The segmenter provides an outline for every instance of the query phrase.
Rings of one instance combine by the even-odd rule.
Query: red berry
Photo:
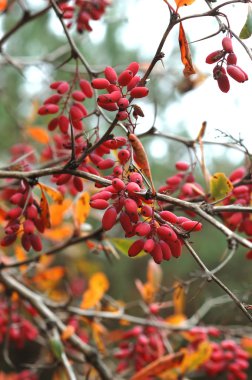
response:
[[[232,41],[230,37],[224,37],[222,40],[222,45],[224,50],[229,53],[233,53]]]
[[[202,224],[200,222],[194,221],[186,221],[181,224],[182,228],[186,231],[200,231],[202,228]]]
[[[240,83],[241,83],[245,82],[248,78],[247,79],[247,74],[239,67],[235,65],[228,65],[227,68],[227,73],[235,80]]]
[[[43,247],[42,248],[42,243],[40,237],[38,235],[32,234],[30,236],[30,240],[32,248],[36,251],[41,251]]]
[[[154,248],[150,253],[153,258],[154,261],[158,264],[162,263],[163,257],[162,249],[159,243],[156,243]]]
[[[102,225],[104,230],[107,231],[109,230],[115,225],[117,217],[117,211],[115,207],[111,206],[105,212],[102,219]]]
[[[115,84],[117,81],[117,75],[116,71],[111,67],[109,66],[105,68],[104,73],[106,78],[111,84]]]
[[[24,249],[28,252],[30,250],[31,246],[31,244],[30,235],[29,235],[25,233],[24,233],[21,238],[21,243]]]
[[[58,104],[59,102],[62,98],[62,96],[58,94],[55,94],[51,96],[45,100],[43,104],[45,105],[50,104]]]
[[[164,220],[174,224],[177,223],[177,216],[171,212],[169,211],[162,211],[159,213],[162,219],[164,219]]]
[[[90,205],[92,208],[99,209],[105,209],[107,208],[109,204],[107,200],[101,199],[95,199],[90,201]]]
[[[68,183],[72,176],[71,174],[61,174],[57,179],[56,183],[58,186]]]
[[[125,165],[127,163],[130,158],[130,153],[127,149],[123,149],[119,151],[118,154],[118,158],[119,160],[121,165]]]
[[[217,62],[222,59],[225,55],[226,53],[222,50],[218,50],[216,51],[215,51],[211,53],[207,56],[205,61],[206,61],[207,64],[212,64]]]
[[[131,222],[130,218],[125,212],[121,212],[120,215],[119,220],[121,225],[123,229],[126,233],[127,234],[131,233],[133,229],[133,226]]]
[[[130,96],[134,98],[141,98],[147,96],[149,92],[149,89],[146,87],[136,87],[132,89],[130,93]]]
[[[131,257],[135,257],[136,256],[140,253],[144,246],[145,241],[142,239],[140,240],[136,240],[130,247],[128,251],[128,255]]]
[[[65,82],[61,82],[59,86],[57,88],[57,92],[60,94],[65,94],[67,91],[68,93],[68,91],[70,87],[68,82],[64,81]]]
[[[138,62],[132,62],[128,65],[127,69],[131,71],[133,73],[134,77],[138,71],[140,66]]]
[[[227,76],[228,75],[223,74],[217,78],[217,81],[219,89],[223,92],[226,93],[230,90],[230,85],[229,80]]]
[[[62,133],[66,134],[68,132],[69,124],[69,120],[66,116],[62,115],[58,118],[58,121],[59,127]]]
[[[110,84],[110,82],[105,78],[96,78],[94,79],[93,79],[91,83],[93,88],[98,89],[106,89]]]
[[[127,86],[127,90],[130,91],[139,84],[139,83],[141,79],[139,76],[134,76],[130,81]]]
[[[98,168],[102,170],[105,170],[113,167],[115,163],[116,162],[112,159],[108,158],[103,160],[102,161],[101,159],[97,165]]]
[[[85,95],[86,97],[91,98],[92,98],[93,94],[93,90],[89,82],[86,80],[81,79],[79,83],[81,89]]]
[[[35,226],[32,220],[27,219],[27,220],[24,221],[23,226],[25,234],[30,234],[34,233],[35,229]]]
[[[125,209],[129,215],[132,214],[137,214],[138,207],[136,202],[132,199],[129,198],[125,200],[124,205]]]
[[[227,56],[227,65],[236,65],[237,61],[237,57],[235,53],[229,53]]]
[[[73,184],[75,188],[78,192],[82,192],[83,190],[83,182],[81,178],[79,177],[74,176],[73,180]]]
[[[145,236],[149,234],[151,230],[151,227],[149,223],[141,222],[140,223],[139,222],[135,228],[135,233],[140,236]]]
[[[182,161],[177,161],[179,162],[176,162],[175,166],[177,170],[182,171],[187,171],[189,169],[190,165],[186,162]]]
[[[118,191],[120,191],[124,189],[125,188],[125,184],[121,179],[117,178],[116,178],[112,180],[112,186]]]
[[[150,238],[151,239],[147,239],[144,244],[143,249],[144,251],[149,253],[153,250],[155,246],[155,242],[154,240]]]
[[[101,191],[98,193],[93,195],[91,198],[92,201],[97,199],[101,199],[108,200],[111,198],[112,194],[111,192],[104,190],[105,191]]]
[[[128,70],[124,70],[119,76],[118,78],[118,82],[120,86],[127,86],[131,79],[132,79],[133,75],[132,71]]]
[[[6,213],[6,219],[16,219],[21,215],[23,210],[22,209],[21,207],[16,207]]]
[[[72,98],[77,101],[83,101],[85,98],[85,94],[81,91],[76,90],[76,92],[75,90],[72,94]]]

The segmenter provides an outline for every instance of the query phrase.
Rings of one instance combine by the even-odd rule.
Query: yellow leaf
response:
[[[185,314],[176,314],[172,315],[166,318],[166,322],[170,323],[168,324],[177,325],[181,325],[187,320],[187,316],[186,318]]]
[[[159,290],[161,284],[162,276],[162,271],[161,267],[152,260],[149,260],[148,264],[147,273],[147,282],[143,284],[140,280],[136,280],[135,282],[136,286],[144,301],[149,304],[153,302],[157,293]]]
[[[108,290],[109,286],[109,282],[106,276],[102,272],[98,272],[92,276],[89,281],[89,285],[87,290],[84,292],[82,300],[80,307],[84,309],[89,308],[96,306],[99,301],[101,300],[105,292]]]
[[[50,197],[51,199],[60,204],[63,202],[64,197],[62,193],[56,189],[42,183],[38,183],[39,187],[45,191]]]
[[[96,322],[92,322],[91,325],[93,338],[96,344],[99,351],[103,353],[105,352],[105,347],[106,349],[105,342],[105,337],[107,333],[107,331],[105,327],[101,324]]]
[[[175,353],[164,356],[159,358],[148,365],[142,369],[132,376],[130,380],[145,380],[151,377],[157,376],[163,372],[178,366],[181,362],[183,358],[184,354],[184,353],[180,352],[179,353]]]
[[[196,351],[189,351],[186,349],[182,350],[185,354],[185,355],[182,362],[180,366],[180,370],[182,374],[188,373],[192,372],[196,370],[210,358],[212,351],[212,346],[210,342],[208,341],[202,341],[198,346]]]
[[[73,202],[69,199],[65,199],[61,204],[54,203],[49,206],[50,214],[51,225],[52,227],[56,227],[60,225],[62,223],[65,212],[69,209],[72,203]]]
[[[229,195],[233,188],[233,185],[230,180],[226,177],[224,173],[220,172],[216,172],[210,179],[210,195],[212,200],[214,201],[222,199]]]
[[[34,282],[38,288],[43,291],[49,291],[56,287],[56,286],[65,274],[65,268],[58,266],[54,266],[56,267],[49,268],[42,271],[31,278],[33,284]]]
[[[23,261],[27,259],[27,255],[23,248],[19,245],[16,245],[15,248],[15,255],[18,261]],[[23,271],[25,271],[27,267],[27,265],[22,265],[21,267],[20,265],[20,270]]]
[[[44,192],[42,188],[41,189],[41,195],[40,206],[41,214],[41,218],[45,227],[48,228],[52,227],[51,226],[50,219],[50,215],[49,206]]]
[[[26,127],[26,132],[33,140],[42,144],[48,144],[50,140],[49,134],[48,133],[45,129],[38,127],[28,127],[27,129]]]
[[[45,238],[59,242],[63,240],[63,239],[67,239],[71,237],[73,233],[73,228],[72,224],[64,224],[64,225],[51,229],[47,229],[44,233]]]
[[[248,337],[243,337],[240,342],[242,348],[248,353],[251,358],[252,356],[252,338]]]
[[[74,218],[76,226],[79,230],[81,224],[83,224],[86,220],[89,214],[90,210],[90,206],[89,201],[90,201],[90,197],[88,192],[83,192],[77,200],[74,207]]]

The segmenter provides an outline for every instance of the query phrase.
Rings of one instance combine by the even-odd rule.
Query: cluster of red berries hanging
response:
[[[92,85],[95,89],[108,91],[106,93],[98,96],[97,102],[100,107],[109,111],[117,111],[117,116],[118,120],[124,120],[128,118],[129,114],[129,109],[130,103],[129,98],[142,98],[147,96],[149,92],[148,88],[143,86],[138,86],[141,79],[137,74],[139,70],[139,63],[133,62],[129,64],[127,68],[118,75],[112,67],[109,66],[104,69],[105,78],[97,78],[92,80]],[[132,107],[133,111],[133,115],[136,119],[139,116],[144,116],[140,107]]]
[[[12,302],[10,307],[6,299],[2,299],[0,302],[0,344],[3,344],[6,334],[8,334],[11,345],[12,343],[16,349],[22,349],[27,342],[35,341],[38,336],[38,331],[36,327],[27,319],[20,315],[19,310],[20,306],[17,302]],[[29,314],[29,307],[27,310]]]
[[[237,82],[242,83],[248,80],[248,76],[237,64],[237,57],[233,50],[232,41],[231,37],[227,36],[223,38],[222,43],[223,49],[215,51],[209,54],[206,58],[206,63],[210,64],[217,63],[213,70],[213,76],[217,81],[219,87],[222,92],[227,93],[230,88],[230,83],[227,74]],[[223,66],[226,65],[226,68]]]
[[[248,369],[249,365],[248,358],[249,360],[249,354],[240,347],[235,341],[231,340],[225,340],[218,344],[214,342],[211,343],[212,347],[212,351],[211,355],[209,359],[204,365],[204,369],[209,377],[214,378],[221,375],[226,375],[226,380],[248,380],[248,375],[244,372]]]
[[[117,177],[112,180],[112,185],[106,187],[96,194],[91,197],[90,206],[96,209],[105,210],[102,220],[102,225],[105,231],[111,230],[118,220],[125,233],[125,237],[129,237],[138,236],[139,238],[133,242],[128,251],[130,257],[136,257],[142,250],[151,255],[155,262],[159,264],[164,260],[170,260],[172,256],[177,258],[181,255],[182,245],[182,241],[177,232],[185,233],[195,231],[200,231],[202,227],[201,223],[189,219],[184,217],[178,217],[173,213],[169,211],[158,211],[158,221],[157,219],[153,200],[146,200],[143,195],[136,193],[141,193],[144,187],[142,174],[136,172],[131,172],[126,180]]]
[[[67,134],[69,130],[70,122],[75,130],[82,131],[84,128],[82,121],[88,114],[86,107],[82,104],[86,98],[92,98],[93,94],[93,90],[90,84],[87,80],[81,79],[77,81],[75,79],[72,84],[71,84],[66,81],[58,81],[51,84],[50,88],[56,91],[57,93],[49,97],[45,100],[43,106],[39,107],[38,113],[43,116],[46,115],[54,115],[59,114],[51,120],[48,125],[48,130],[53,131],[58,127],[63,134]]]
[[[104,14],[108,5],[110,5],[110,1],[106,0],[75,0],[74,2],[70,1],[65,1],[60,3],[59,7],[62,12],[62,18],[68,21],[67,26],[69,28],[72,26],[76,18],[76,28],[79,33],[83,33],[85,30],[89,32],[93,30],[90,24],[90,21],[95,21],[100,19]]]
[[[21,236],[21,243],[24,249],[28,251],[32,248],[36,251],[42,251],[42,243],[40,237],[37,232],[43,233],[46,227],[42,218],[41,217],[41,210],[39,205],[32,193],[30,185],[26,181],[21,181],[20,187],[17,189],[6,188],[5,195],[14,206],[14,207],[7,212],[5,216],[7,223],[4,229],[5,235],[1,241],[1,246],[5,247],[10,245],[15,242],[18,236]]]
[[[140,326],[136,326],[131,329],[127,331],[122,335],[121,342],[119,345],[119,349],[115,352],[114,356],[119,362],[116,369],[116,373],[122,373],[126,371],[129,367],[130,363],[132,363],[136,372],[140,370],[150,363],[163,356],[166,353],[165,340],[161,330],[156,327],[148,326],[144,327]]]

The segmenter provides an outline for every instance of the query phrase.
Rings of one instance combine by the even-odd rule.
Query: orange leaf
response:
[[[50,140],[49,135],[46,130],[42,129],[44,128],[36,127],[28,127],[26,130],[26,132],[33,140],[42,144],[48,144]]]
[[[0,11],[2,12],[6,9],[8,4],[7,5],[7,0],[0,0]]]
[[[65,199],[62,203],[58,204],[56,203],[52,204],[49,206],[50,214],[51,226],[54,227],[58,226],[62,223],[65,212],[70,208],[72,201],[69,199]]]
[[[80,195],[80,196],[77,200],[77,201],[74,207],[74,218],[76,226],[79,230],[81,224],[82,224],[86,221],[88,214],[89,216],[90,209],[90,205],[89,203],[90,197],[88,192],[85,192]]]
[[[15,255],[18,261],[23,261],[27,259],[27,255],[23,248],[19,245],[16,245],[15,248]],[[27,267],[27,265],[22,265],[21,267],[20,265],[20,270],[23,271],[25,271]]]
[[[65,224],[65,225],[57,227],[58,228],[48,229],[44,232],[44,236],[48,239],[58,242],[62,241],[63,239],[67,239],[71,237],[73,233],[73,228],[72,224]]]
[[[152,260],[151,259],[148,263],[147,274],[147,281],[144,285],[140,280],[136,280],[135,283],[138,290],[145,302],[149,304],[153,302],[155,299],[156,294],[159,290],[162,278],[162,272],[161,267]]]
[[[193,372],[199,368],[210,358],[212,351],[212,345],[210,341],[205,340],[198,345],[196,350],[194,351],[183,349],[184,354],[185,354],[182,362],[179,368],[181,374],[189,373]]]
[[[63,202],[64,197],[62,193],[56,189],[47,185],[46,185],[42,183],[38,183],[39,187],[43,190],[56,202],[60,204]]]
[[[195,0],[175,0],[175,1],[177,5],[177,9],[182,6],[192,5],[190,4],[194,3]]]
[[[48,202],[46,198],[45,194],[42,188],[41,189],[41,195],[40,206],[41,214],[41,218],[46,228],[50,228],[51,226],[50,218],[50,214]]]
[[[182,23],[180,23],[179,32],[179,41],[181,56],[182,63],[184,64],[184,68],[183,72],[186,77],[196,73],[193,66],[192,61],[191,54],[188,42],[186,38],[186,37]]]
[[[71,325],[67,325],[65,329],[63,331],[61,335],[61,339],[64,341],[68,340],[75,332],[75,327]]]
[[[82,301],[80,307],[84,309],[94,307],[101,299],[106,291],[108,290],[109,286],[109,282],[107,278],[102,272],[99,272],[95,274],[90,278],[89,283],[88,289],[84,292]]]
[[[150,377],[159,375],[163,372],[178,366],[181,362],[184,356],[184,353],[180,352],[178,353],[170,354],[159,358],[148,365],[136,373],[130,380],[145,380]]]
[[[37,284],[38,288],[44,291],[52,290],[59,282],[61,280],[65,273],[65,268],[58,266],[54,266],[56,267],[49,268],[39,273],[32,277],[32,282]]]

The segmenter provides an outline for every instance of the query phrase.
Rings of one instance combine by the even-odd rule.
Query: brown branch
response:
[[[40,11],[31,15],[29,11],[25,11],[23,14],[22,18],[5,34],[0,40],[0,52],[2,48],[2,47],[10,37],[14,34],[22,27],[28,23],[38,18],[47,12],[51,7],[51,5],[48,5],[48,6],[44,8]]]
[[[45,305],[43,299],[40,295],[33,292],[27,287],[18,281],[10,274],[6,272],[0,272],[0,281],[10,290],[15,291],[23,298],[30,302],[44,319],[56,326],[60,333],[65,331],[67,327],[55,313],[53,313],[49,307]],[[74,347],[84,355],[88,363],[92,365],[97,371],[100,375],[102,380],[112,380],[113,376],[103,362],[95,349],[81,340],[76,334],[72,334],[68,340]]]
[[[230,289],[217,277],[209,270],[187,240],[185,240],[184,243],[190,253],[194,259],[203,270],[205,275],[206,276],[208,281],[212,281],[212,280],[230,297],[235,303],[238,307],[249,320],[252,321],[252,316],[248,311],[244,305]]]

